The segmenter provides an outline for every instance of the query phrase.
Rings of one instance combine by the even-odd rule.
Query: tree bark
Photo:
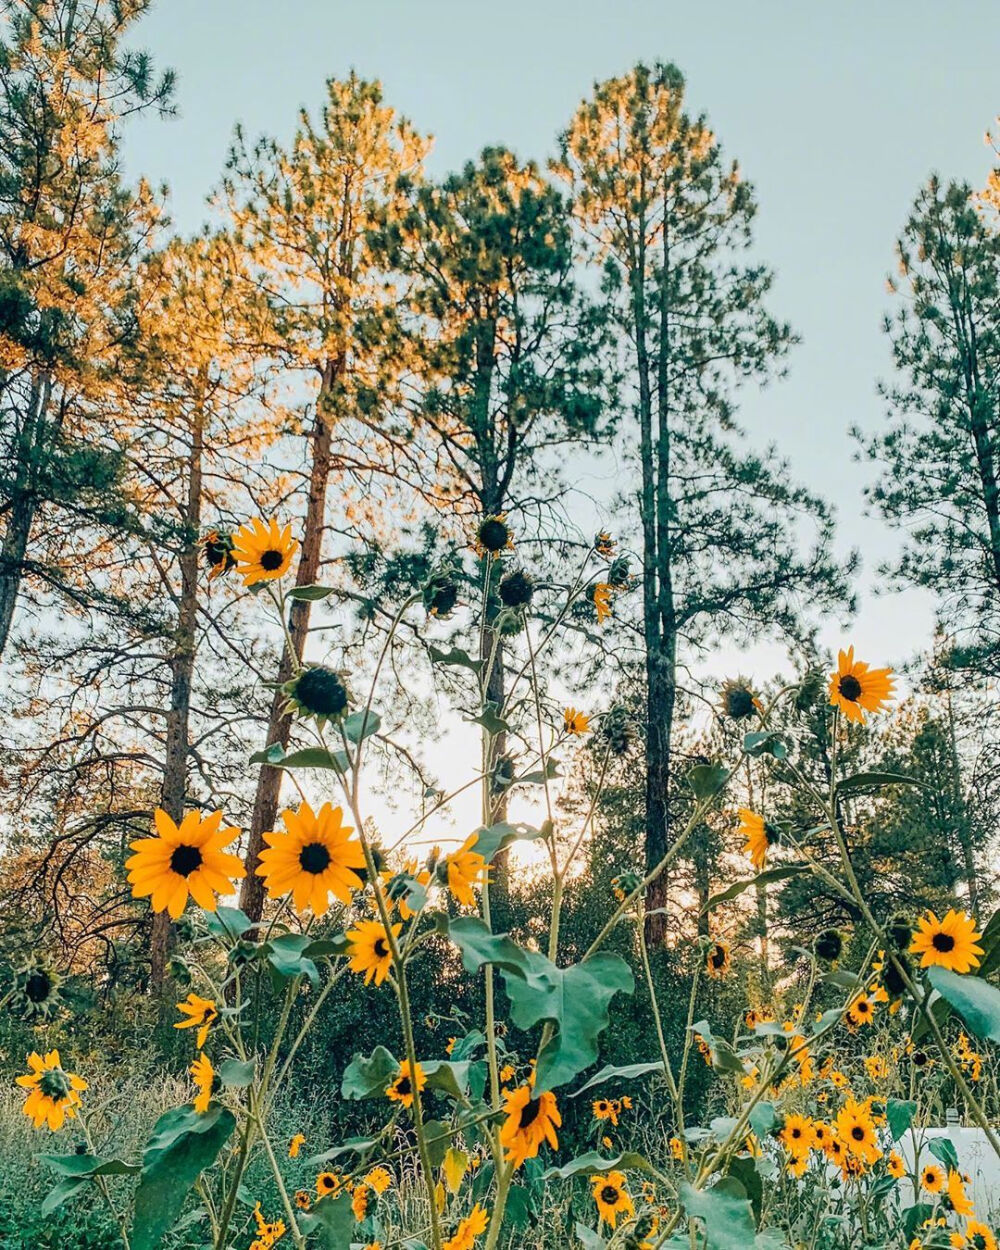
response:
[[[295,582],[296,586],[312,585],[318,580],[321,561],[326,509],[326,494],[332,467],[332,421],[331,406],[333,389],[344,368],[344,360],[329,360],[324,369],[311,438],[312,458],[303,536]],[[262,916],[265,893],[263,879],[255,874],[264,845],[264,834],[275,829],[283,770],[265,765],[261,767],[255,794],[250,833],[245,859],[247,874],[241,886],[240,907],[251,920],[258,921]],[[308,601],[294,600],[289,613],[289,634],[295,650],[294,658],[284,647],[277,677],[279,686],[288,681],[304,656],[312,606]],[[286,696],[277,688],[273,695],[268,724],[267,745],[288,746],[293,718],[285,713]]]

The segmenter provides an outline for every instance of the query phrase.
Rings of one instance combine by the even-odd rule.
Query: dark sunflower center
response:
[[[323,1188],[329,1190],[335,1188],[335,1179],[330,1176],[322,1176],[320,1182]]]
[[[338,674],[332,670],[317,666],[304,669],[297,678],[294,688],[294,697],[302,708],[310,714],[322,716],[337,716],[346,710],[348,699],[347,692]]]
[[[793,1128],[791,1131],[791,1135],[794,1140],[802,1136],[800,1128],[798,1128]]]
[[[317,842],[313,842],[302,847],[299,856],[300,866],[305,872],[316,875],[320,874],[326,870],[331,861],[330,852],[324,844]]]
[[[982,1234],[977,1232],[969,1238],[969,1244],[976,1250],[987,1250],[987,1243],[985,1238]]]
[[[520,1126],[522,1130],[534,1123],[541,1111],[541,1107],[540,1100],[531,1100],[521,1109]]]
[[[851,674],[846,674],[840,678],[838,689],[841,696],[850,701],[857,701],[863,691],[860,683],[856,677]]]
[[[865,1130],[862,1126],[856,1125],[851,1131],[851,1135],[854,1140],[860,1142],[864,1140],[866,1135]]]
[[[260,557],[260,566],[266,571],[274,571],[281,567],[284,559],[283,552],[276,550],[270,549],[263,552]]]
[[[375,940],[373,947],[374,952],[379,959],[383,959],[389,956],[390,952],[385,937],[380,937]]]
[[[726,958],[725,950],[719,946],[715,946],[712,951],[711,958],[712,966],[717,969],[724,966]]]
[[[203,862],[201,850],[197,847],[182,844],[176,847],[171,854],[170,867],[173,872],[183,877],[187,877],[199,868]]]
[[[619,1198],[618,1190],[612,1186],[606,1186],[602,1188],[601,1195],[602,1200],[606,1205],[613,1206],[618,1202]]]
[[[399,1095],[408,1095],[412,1093],[412,1087],[410,1078],[407,1074],[399,1078],[396,1083],[396,1090]]]
[[[43,1003],[49,995],[51,986],[49,978],[44,972],[38,971],[29,975],[25,983],[25,995],[32,1003]]]
[[[955,940],[953,936],[947,933],[939,932],[934,935],[932,939],[932,945],[936,951],[943,953],[947,953],[953,950],[955,946]]]
[[[922,1066],[926,1064],[927,1060],[926,1052],[918,1051],[914,1053],[912,1060],[916,1066]]]
[[[862,1001],[857,1004],[857,1010],[860,1014],[864,1014],[870,1010],[869,1003]]]
[[[45,1071],[39,1081],[39,1088],[43,1095],[55,1101],[63,1100],[69,1093],[71,1088],[69,1080],[65,1072],[58,1068]]]

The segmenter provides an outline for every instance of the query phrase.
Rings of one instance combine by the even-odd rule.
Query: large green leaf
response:
[[[347,771],[350,762],[345,752],[338,750],[333,752],[321,747],[311,747],[285,754],[280,744],[276,743],[269,747],[252,755],[249,762],[288,769],[300,768],[330,770],[340,773]]]
[[[931,985],[960,1015],[967,1026],[976,1036],[1000,1043],[1000,990],[978,977],[961,975],[941,967],[935,966],[928,969],[927,976]]]
[[[235,1128],[235,1119],[230,1111],[214,1102],[205,1114],[199,1116],[190,1105],[169,1110],[160,1117],[144,1150],[140,1181],[135,1197],[131,1245],[134,1250],[155,1250],[178,1217],[188,1194],[200,1174],[213,1163]]]
[[[598,1151],[590,1151],[571,1160],[561,1167],[551,1167],[542,1174],[542,1180],[557,1179],[569,1179],[576,1176],[602,1175],[615,1170],[636,1170],[655,1175],[655,1171],[644,1156],[634,1151],[626,1151],[612,1158],[603,1158]]]
[[[346,1069],[342,1081],[341,1093],[343,1098],[355,1100],[382,1094],[399,1070],[399,1064],[393,1055],[384,1047],[378,1045],[368,1058],[356,1053]]]
[[[768,1250],[784,1244],[769,1233],[757,1234],[751,1203],[744,1187],[737,1179],[726,1176],[710,1189],[698,1190],[688,1183],[681,1185],[681,1197],[688,1215],[704,1222],[706,1250]]]
[[[697,765],[690,769],[687,775],[687,781],[697,799],[707,799],[720,792],[726,785],[731,775],[728,769],[718,764],[703,764]]]
[[[360,711],[347,716],[342,723],[343,732],[349,741],[356,743],[366,738],[377,734],[381,726],[381,718],[374,710]]]
[[[40,1208],[43,1215],[49,1215],[66,1201],[85,1188],[94,1177],[135,1173],[139,1172],[139,1166],[115,1159],[107,1159],[88,1154],[55,1155],[43,1154],[37,1157],[55,1171],[60,1178],[44,1200]]]
[[[804,873],[811,872],[809,864],[791,863],[767,870],[754,877],[735,882],[730,887],[711,897],[702,909],[703,914],[721,904],[737,897],[750,887],[765,886]]]
[[[580,1222],[576,1222],[574,1229],[575,1236],[584,1250],[606,1250],[608,1244],[601,1235]]]
[[[457,647],[451,647],[447,651],[430,644],[428,650],[432,663],[447,666],[466,668],[476,673],[480,673],[485,664],[485,660],[472,658],[467,652]]]
[[[335,1196],[326,1196],[315,1203],[309,1215],[298,1217],[303,1230],[315,1234],[315,1244],[323,1250],[349,1250],[355,1225],[350,1194],[342,1193]]]
[[[512,824],[502,822],[488,827],[482,827],[476,831],[476,840],[472,849],[483,856],[490,863],[497,854],[517,841],[535,840],[544,836],[541,830],[522,823]]]
[[[917,1108],[916,1102],[896,1099],[889,1099],[886,1108],[887,1119],[893,1142],[898,1141],[910,1127]]]
[[[286,592],[286,597],[293,600],[313,602],[321,600],[336,592],[334,588],[316,584],[293,587]]]
[[[903,784],[926,789],[932,788],[927,783],[917,778],[895,773],[879,771],[870,771],[856,774],[843,779],[837,783],[836,790],[838,795],[871,789],[879,788],[890,785]]]
[[[314,961],[304,953],[315,945],[315,939],[303,934],[283,934],[272,938],[260,948],[275,977],[285,979],[306,975],[315,987],[319,985],[319,973]]]
[[[482,920],[474,917],[462,917],[450,920],[442,916],[438,922],[461,951],[464,966],[469,973],[476,974],[485,964],[492,964],[510,973],[526,978],[530,975],[528,953],[521,948],[506,934],[494,934]]]
[[[626,1065],[607,1065],[601,1069],[570,1097],[577,1098],[589,1090],[612,1079],[621,1079],[626,1080],[635,1079],[656,1072],[663,1074],[663,1065],[662,1060],[643,1062]]]
[[[956,1148],[951,1139],[946,1136],[937,1136],[927,1140],[926,1144],[930,1153],[945,1165],[949,1169],[959,1171],[959,1162]]]

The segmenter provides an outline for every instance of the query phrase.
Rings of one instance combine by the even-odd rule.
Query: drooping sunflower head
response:
[[[752,718],[757,712],[757,697],[749,681],[741,677],[725,681],[720,695],[723,714],[736,721]]]
[[[914,922],[911,916],[903,912],[897,912],[887,921],[886,932],[897,951],[903,952],[909,948],[914,932]]]
[[[959,1216],[966,1217],[973,1213],[973,1204],[966,1193],[965,1186],[961,1173],[951,1167],[948,1172],[945,1204]]]
[[[409,1061],[403,1060],[400,1064],[398,1073],[390,1083],[386,1091],[386,1097],[393,1101],[397,1101],[407,1108],[412,1107],[414,1099],[414,1086],[418,1092],[422,1092],[426,1084],[427,1077],[418,1063],[411,1073]]]
[[[636,730],[626,708],[621,705],[616,705],[604,716],[601,725],[601,735],[612,755],[621,758],[628,754],[636,740]]]
[[[261,852],[256,874],[262,877],[269,895],[274,898],[282,897],[290,891],[297,911],[311,910],[318,917],[326,914],[331,893],[346,906],[352,901],[352,892],[363,886],[361,871],[366,864],[360,840],[352,837],[354,827],[344,826],[342,809],[326,803],[316,813],[306,801],[297,811],[287,810],[282,815],[285,832],[275,831],[263,834],[267,849]]]
[[[509,789],[516,777],[516,764],[514,758],[508,754],[504,754],[497,757],[493,765],[490,776],[490,789],[495,794],[500,794]]]
[[[214,580],[225,575],[236,566],[236,559],[233,553],[233,537],[230,533],[212,529],[201,537],[200,543],[204,560],[209,570],[209,580]]]
[[[710,977],[718,979],[724,978],[729,969],[731,960],[730,948],[726,942],[718,940],[711,943],[706,956],[706,971]]]
[[[392,970],[392,948],[385,927],[379,920],[359,920],[353,928],[347,931],[349,965],[352,971],[364,975],[366,984],[381,985]],[[398,938],[402,931],[402,924],[391,925],[392,939]]]
[[[610,560],[614,558],[616,553],[617,545],[611,534],[602,530],[597,533],[594,540],[594,550],[597,555],[603,559]]]
[[[630,1218],[634,1215],[634,1206],[626,1186],[626,1179],[622,1172],[612,1171],[604,1175],[595,1175],[591,1180],[593,1197],[598,1209],[601,1220],[614,1229],[619,1215]]]
[[[350,696],[342,673],[322,665],[310,665],[302,669],[281,688],[287,699],[287,709],[302,717],[314,719],[318,724],[341,721],[348,711]]]
[[[10,998],[11,1007],[28,1019],[49,1019],[65,1004],[60,991],[64,980],[56,969],[40,958],[33,958],[15,973]]]
[[[866,713],[877,713],[889,702],[893,693],[894,681],[889,668],[871,669],[866,663],[855,660],[853,646],[846,651],[839,651],[837,671],[832,674],[829,681],[830,704],[839,708],[849,720],[859,723],[864,723]]]
[[[184,1001],[176,1004],[178,1010],[184,1018],[173,1025],[175,1029],[197,1028],[195,1043],[199,1050],[204,1048],[210,1028],[219,1017],[215,1002],[191,992]]]
[[[523,610],[530,604],[535,590],[534,580],[522,570],[515,569],[504,576],[500,581],[498,587],[498,595],[505,607],[516,610]]]
[[[154,812],[155,836],[131,842],[130,846],[134,854],[125,861],[134,898],[150,897],[153,910],[157,912],[167,911],[176,921],[185,909],[189,896],[204,910],[215,911],[218,896],[233,893],[233,881],[244,877],[245,870],[240,858],[223,850],[240,834],[236,827],[222,827],[222,813],[217,811],[204,817],[198,809],[188,812],[178,826],[162,808]]]
[[[623,591],[629,587],[631,580],[631,568],[629,560],[624,556],[617,556],[609,565],[606,575],[607,582],[613,591]]]
[[[281,528],[273,517],[267,525],[259,518],[239,528],[232,539],[232,556],[245,586],[249,587],[267,581],[279,579],[288,571],[299,544],[292,536],[291,524]]]
[[[422,590],[422,601],[425,609],[429,615],[444,619],[450,616],[457,603],[459,589],[455,569],[450,566],[446,566],[432,573]]]
[[[547,1141],[553,1149],[558,1149],[557,1127],[562,1123],[554,1094],[547,1090],[534,1099],[531,1082],[504,1092],[505,1119],[501,1128],[501,1144],[505,1147],[507,1160],[517,1169],[528,1159],[536,1157],[542,1144]]]
[[[477,552],[481,555],[488,553],[495,555],[506,549],[513,549],[513,533],[506,521],[504,514],[485,516],[479,523],[476,533],[475,545]]]
[[[964,912],[951,909],[940,921],[931,910],[918,920],[918,928],[911,941],[909,949],[911,954],[920,955],[920,967],[940,966],[963,975],[979,965],[980,961],[978,957],[984,953],[983,948],[977,944],[981,935],[976,929],[975,921]]]
[[[590,586],[588,595],[596,614],[597,623],[602,624],[612,614],[612,603],[613,589],[609,582],[601,581]]]
[[[840,931],[832,928],[825,930],[819,934],[814,943],[814,949],[817,957],[829,963],[835,963],[841,958],[845,943],[845,935]]]
[[[780,840],[780,832],[761,816],[748,809],[738,809],[739,822],[738,833],[746,838],[745,852],[757,870],[762,871],[766,867],[768,850]]]
[[[189,1070],[198,1092],[194,1100],[194,1109],[199,1114],[204,1114],[208,1111],[213,1093],[217,1092],[221,1087],[221,1082],[209,1058],[202,1051],[197,1059],[193,1062]]]
[[[817,668],[807,670],[795,690],[793,702],[797,712],[804,713],[810,710],[823,696],[826,682],[823,671]]]
[[[966,1244],[973,1250],[997,1250],[997,1242],[993,1232],[988,1225],[976,1220],[969,1220],[965,1228]]]
[[[908,977],[910,973],[910,965],[905,955],[897,955],[895,959],[887,959],[880,973],[880,984],[885,993],[886,998],[891,1002],[899,1002],[906,989],[906,983],[903,978],[903,974],[897,966],[897,960]]]
[[[573,707],[567,707],[564,711],[564,732],[571,736],[578,736],[587,733],[589,729],[589,716]]]
[[[471,834],[458,850],[445,856],[438,865],[438,875],[443,875],[449,890],[459,903],[466,906],[475,906],[477,902],[474,889],[485,883],[488,875],[488,868],[484,856],[474,849],[478,840],[478,834]]]

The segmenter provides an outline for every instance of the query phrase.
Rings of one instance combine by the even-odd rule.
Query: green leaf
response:
[[[736,1156],[729,1159],[727,1174],[741,1184],[750,1201],[755,1226],[759,1226],[762,1212],[763,1192],[763,1183],[753,1158],[748,1156]]]
[[[459,1102],[467,1094],[469,1085],[469,1073],[471,1061],[435,1061],[420,1062],[421,1068],[426,1076],[428,1088],[437,1089]]]
[[[428,1154],[433,1167],[441,1167],[453,1136],[453,1131],[447,1122],[436,1120],[427,1120],[425,1126]]]
[[[476,831],[476,839],[472,849],[483,856],[487,862],[491,862],[496,854],[518,841],[526,841],[535,840],[543,836],[543,831],[523,823],[513,824],[501,822],[488,827],[482,827]]]
[[[466,722],[478,724],[485,729],[490,736],[494,736],[502,732],[510,731],[510,724],[498,714],[498,705],[493,702],[486,702],[481,713],[475,716],[468,716],[463,718]]]
[[[579,1222],[575,1222],[574,1233],[584,1250],[607,1250],[607,1242],[596,1232]]]
[[[399,1064],[392,1054],[384,1046],[377,1046],[370,1056],[366,1058],[359,1054],[355,1055],[345,1071],[342,1080],[341,1095],[347,1099],[356,1100],[382,1094],[399,1070]]]
[[[1000,966],[1000,908],[990,918],[983,931],[978,943],[982,948],[984,952],[975,975],[984,978]]]
[[[242,1062],[234,1058],[229,1058],[221,1063],[218,1069],[218,1074],[224,1086],[228,1088],[245,1088],[251,1084],[254,1078],[255,1070],[255,1065],[253,1060]]]
[[[334,588],[315,584],[310,585],[298,586],[289,589],[286,593],[286,598],[293,600],[310,602],[322,600],[332,594],[336,593]]]
[[[37,1157],[61,1177],[40,1205],[41,1214],[48,1216],[66,1201],[85,1189],[92,1179],[98,1176],[130,1174],[140,1172],[139,1166],[115,1159],[106,1159],[88,1154],[54,1155],[42,1154]]]
[[[768,754],[779,760],[787,759],[787,747],[780,735],[771,730],[746,734],[743,743],[743,749],[749,755],[755,757]]]
[[[681,1197],[688,1215],[702,1220],[705,1226],[706,1250],[749,1250],[756,1246],[762,1247],[775,1244],[770,1235],[765,1234],[758,1238],[751,1204],[743,1184],[728,1175],[707,1190],[697,1190],[686,1181],[681,1187]]]
[[[305,1161],[306,1165],[317,1170],[323,1165],[349,1153],[358,1153],[363,1154],[369,1151],[378,1144],[378,1138],[370,1137],[354,1137],[344,1141],[339,1145],[321,1154],[309,1158]]]
[[[284,934],[273,938],[261,946],[261,950],[270,966],[278,977],[287,979],[302,975],[307,976],[315,987],[319,985],[319,974],[315,962],[304,953],[316,940],[304,934]]]
[[[910,1127],[918,1104],[914,1101],[905,1101],[897,1099],[888,1099],[886,1110],[888,1123],[893,1141],[897,1142]]]
[[[749,1116],[750,1125],[758,1139],[763,1140],[770,1134],[777,1124],[777,1113],[772,1102],[763,1101],[755,1105]]]
[[[315,1203],[308,1216],[299,1216],[299,1222],[303,1229],[316,1234],[316,1245],[324,1250],[349,1250],[354,1228],[354,1220],[350,1194],[341,1193],[335,1196],[325,1196]]]
[[[687,782],[697,799],[707,799],[720,792],[729,780],[730,772],[724,766],[717,764],[697,765],[690,769],[687,775]]]
[[[561,776],[558,765],[558,761],[549,756],[546,760],[544,769],[533,771],[517,778],[517,782],[524,784],[543,785],[546,780],[551,780]]]
[[[959,1163],[956,1149],[954,1143],[946,1136],[937,1136],[927,1140],[926,1145],[931,1154],[952,1170],[959,1171]]]
[[[959,1014],[969,1029],[978,1037],[1000,1043],[1000,990],[979,978],[972,976],[964,976],[938,966],[933,966],[927,970],[928,980],[933,987]]]
[[[752,878],[737,881],[723,891],[711,897],[702,910],[703,914],[723,903],[731,900],[737,897],[750,887],[765,886],[804,873],[809,873],[811,869],[808,864],[791,863],[767,870]]]
[[[607,1065],[591,1078],[578,1090],[570,1097],[575,1098],[580,1096],[589,1090],[612,1079],[621,1079],[628,1080],[647,1075],[654,1072],[663,1073],[663,1061],[651,1061],[618,1066],[612,1065]]]
[[[452,647],[446,651],[430,644],[428,650],[432,663],[441,665],[465,668],[479,674],[485,665],[485,660],[472,658],[467,652],[457,647]]]
[[[370,736],[377,734],[381,726],[381,717],[373,710],[369,709],[367,712],[363,711],[353,713],[345,718],[342,724],[343,731],[348,740],[355,744]]]
[[[339,750],[331,752],[325,748],[317,747],[304,748],[286,755],[279,744],[274,744],[264,751],[256,753],[250,757],[250,763],[258,763],[288,769],[300,768],[330,770],[342,773],[349,769],[350,762],[345,752]]]
[[[603,1158],[598,1151],[590,1151],[571,1160],[561,1167],[551,1167],[542,1174],[542,1180],[559,1179],[569,1179],[576,1176],[603,1175],[616,1170],[636,1170],[655,1175],[655,1170],[644,1156],[634,1151],[626,1151],[612,1158]]]
[[[460,917],[449,921],[447,917],[441,917],[441,923],[451,939],[461,950],[465,970],[474,975],[486,964],[492,964],[512,974],[527,978],[529,974],[528,953],[517,946],[507,934],[496,934],[480,919],[473,917]]]
[[[134,1250],[155,1250],[180,1214],[188,1193],[201,1173],[212,1164],[235,1128],[235,1118],[229,1110],[215,1103],[201,1116],[188,1106],[169,1110],[158,1119],[144,1151],[141,1178],[135,1196],[131,1245]]]
[[[253,922],[239,909],[219,904],[214,912],[204,912],[203,916],[207,929],[216,936],[231,941],[236,941],[253,927]]]
[[[917,778],[895,773],[876,771],[869,771],[856,774],[843,779],[837,783],[836,791],[838,795],[882,787],[889,785],[902,784],[914,786],[928,790],[932,788],[925,782]]]

